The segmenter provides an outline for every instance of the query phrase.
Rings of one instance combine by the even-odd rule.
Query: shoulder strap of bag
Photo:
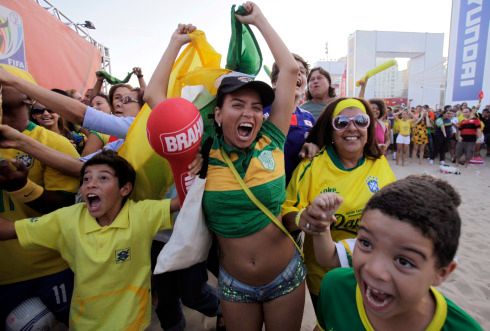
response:
[[[290,238],[293,243],[298,251],[303,257],[303,252],[289,232],[284,226],[272,213],[269,209],[262,204],[250,190],[243,181],[226,152],[221,148],[221,153],[226,163],[241,186],[251,201],[283,232],[286,236]]]
[[[203,163],[200,171],[198,176],[203,179],[206,178],[208,169],[209,159],[210,150],[212,146],[213,142],[213,138],[212,137],[208,137],[202,145],[201,147],[201,151],[200,152],[203,159]]]

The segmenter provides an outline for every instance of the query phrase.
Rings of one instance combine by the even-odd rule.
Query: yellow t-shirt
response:
[[[459,123],[465,119],[465,118],[462,112],[461,112],[457,115],[458,123]]]
[[[393,124],[393,132],[394,134],[398,134],[399,130],[399,121],[396,117]]]
[[[152,240],[158,231],[171,228],[170,200],[144,200],[137,202],[128,199],[111,225],[102,227],[97,222],[88,212],[85,203],[76,204],[37,218],[21,220],[14,223],[20,244],[25,248],[45,247],[58,251],[67,262],[75,274],[74,287],[70,313],[70,330],[143,330],[151,320],[150,253]]]
[[[32,279],[56,273],[68,268],[67,264],[63,261],[58,253],[48,249],[40,248],[36,250],[26,250],[20,246],[17,240],[0,241],[0,285],[9,284]],[[26,153],[12,149],[0,149],[0,156],[6,159],[14,159],[21,160],[27,167],[29,171],[28,175],[29,179],[48,190],[60,190],[74,193],[78,190],[79,182],[78,178],[65,175],[54,169],[46,166]],[[64,137],[31,122],[22,133],[54,149],[78,159],[79,155],[71,143]],[[39,216],[40,214],[21,202],[15,200],[5,191],[0,190],[0,216],[13,221],[29,217]]]
[[[405,136],[409,136],[411,132],[411,129],[412,121],[408,120],[398,119],[394,122],[398,123],[398,133],[401,135]]]
[[[361,160],[355,168],[348,170],[344,169],[333,148],[329,147],[328,149],[324,149],[311,160],[303,160],[295,170],[287,189],[286,199],[282,208],[282,215],[298,211],[308,206],[320,193],[335,192],[343,198],[343,202],[335,215],[337,220],[331,227],[332,238],[335,242],[356,236],[362,212],[369,198],[383,187],[396,180],[395,176],[384,156],[375,160],[366,158]],[[313,249],[312,237],[307,234],[304,244],[305,263],[307,267],[307,283],[311,293],[318,295],[322,278],[328,270],[319,266],[316,261]]]

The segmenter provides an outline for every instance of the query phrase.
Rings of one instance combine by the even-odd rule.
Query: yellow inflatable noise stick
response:
[[[271,69],[268,67],[270,66],[264,65],[263,68],[266,73],[270,79],[271,76]]]
[[[368,71],[361,79],[356,82],[356,86],[360,86],[361,82],[362,82],[375,75],[397,64],[396,60],[392,59],[392,60],[387,61],[376,67]]]

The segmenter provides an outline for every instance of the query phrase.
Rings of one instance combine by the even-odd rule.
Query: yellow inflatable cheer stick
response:
[[[361,82],[362,82],[375,75],[397,64],[396,60],[392,59],[392,60],[387,61],[376,67],[368,71],[361,79],[356,82],[356,86],[360,86]]]
[[[271,76],[271,69],[268,67],[270,66],[264,65],[263,68],[266,73],[270,79]]]

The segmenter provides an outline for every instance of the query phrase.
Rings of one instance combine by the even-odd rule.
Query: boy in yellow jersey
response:
[[[16,239],[0,242],[0,297],[0,329],[10,311],[23,301],[31,297],[39,297],[60,322],[68,323],[69,304],[73,286],[73,274],[66,263],[57,252],[40,247],[34,250],[27,250],[21,247]],[[43,214],[74,203],[79,184],[77,178],[64,175],[27,154],[12,148],[0,137],[0,172],[0,216],[14,221]],[[29,121],[29,111],[32,101],[23,94],[11,87],[4,86],[2,91],[3,103],[2,123],[11,126],[29,137],[75,159],[79,156],[72,144],[64,137],[35,124]]]
[[[329,230],[314,238],[315,252],[319,264],[330,267],[344,267],[332,270],[323,278],[317,310],[318,324],[325,330],[463,330],[482,330],[478,323],[459,307],[440,293],[434,286],[438,286],[457,268],[454,258],[458,244],[461,222],[457,209],[461,201],[458,193],[445,181],[426,175],[413,175],[386,186],[369,200],[363,213],[356,242],[352,239],[337,243],[333,241]],[[324,212],[333,214],[342,201],[336,193],[326,193]],[[443,204],[446,208],[433,208]]]
[[[61,209],[44,216],[21,220],[14,223],[0,218],[0,240],[17,238],[23,247],[30,248],[41,246],[57,250],[68,263],[75,275],[75,282],[70,311],[70,330],[142,330],[149,324],[151,315],[150,274],[150,250],[153,237],[159,230],[172,228],[170,212],[178,209],[178,201],[162,200],[144,200],[137,202],[128,199],[135,181],[135,171],[128,162],[111,151],[103,151],[83,165],[80,191],[85,202]]]

